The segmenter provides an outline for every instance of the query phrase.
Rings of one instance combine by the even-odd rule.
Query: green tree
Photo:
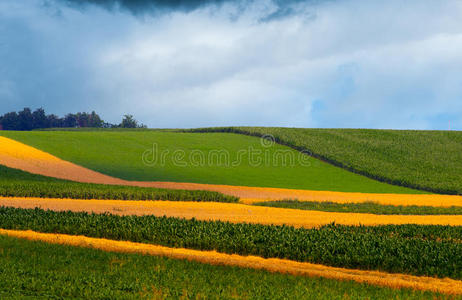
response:
[[[32,113],[33,123],[33,128],[45,128],[49,127],[49,123],[47,119],[47,117],[43,108],[39,108]]]
[[[120,125],[120,127],[125,128],[139,128],[138,121],[134,119],[133,115],[130,115],[126,114]]]

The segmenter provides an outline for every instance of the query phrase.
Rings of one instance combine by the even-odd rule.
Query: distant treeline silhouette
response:
[[[0,117],[0,129],[7,130],[15,130],[26,131],[35,129],[54,128],[77,128],[81,127],[104,128],[145,128],[146,126],[137,122],[132,115],[125,115],[121,123],[119,124],[113,124],[104,122],[96,112],[87,113],[85,112],[79,112],[75,114],[69,113],[65,117],[61,118],[53,114],[46,115],[44,108],[40,108],[32,112],[31,108],[25,108],[21,111],[17,112],[9,112]]]

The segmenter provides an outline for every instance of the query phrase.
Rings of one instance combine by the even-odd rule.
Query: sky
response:
[[[223,1],[173,0],[0,0],[0,114],[28,107],[34,109],[42,107],[49,113],[61,115],[71,112],[96,110],[105,121],[118,123],[124,114],[131,114],[142,123],[154,128],[179,128],[234,125],[339,128],[370,128],[462,130],[462,1],[411,0],[407,1],[343,0],[260,0]]]

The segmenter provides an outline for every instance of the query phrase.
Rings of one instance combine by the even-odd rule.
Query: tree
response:
[[[139,128],[138,121],[134,119],[133,115],[127,115],[129,114],[125,115],[124,114],[124,118],[122,121],[120,125],[120,127],[125,128]]]
[[[146,125],[140,124],[138,122],[132,115],[125,115],[121,123],[117,125],[104,122],[96,112],[92,111],[91,113],[81,112],[74,114],[69,113],[63,119],[53,114],[47,115],[43,108],[39,108],[32,112],[30,108],[25,108],[18,113],[14,112],[7,113],[0,117],[0,130],[29,130],[42,128],[59,127],[57,128],[66,127],[70,128],[81,127],[112,128],[122,127],[123,128],[146,128]]]
[[[19,128],[16,130],[32,130],[34,126],[32,125],[34,125],[32,113],[30,108],[24,108],[23,111],[19,112],[18,114]]]
[[[63,120],[63,126],[69,128],[73,128],[78,127],[77,116],[74,114],[69,114],[71,113],[67,114]]]
[[[18,114],[15,112],[9,112],[11,113],[6,113],[2,118],[1,123],[2,121],[2,126],[4,130],[19,130],[20,125],[19,122]]]
[[[79,112],[76,114],[78,125],[78,127],[88,127],[89,121],[89,115],[85,112]]]
[[[52,128],[63,127],[63,119],[53,114],[47,116],[47,120],[50,128],[51,127]]]
[[[101,119],[98,114],[95,113],[95,111],[92,111],[91,115],[89,115],[89,122],[88,126],[91,127],[95,127],[99,128],[102,127],[104,122]]]
[[[33,128],[47,128],[49,127],[49,123],[47,117],[43,108],[39,108],[32,113],[33,124]]]

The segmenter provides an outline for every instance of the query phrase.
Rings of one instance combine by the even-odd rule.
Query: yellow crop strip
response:
[[[31,173],[75,181],[91,183],[123,184],[125,181],[108,176],[102,174],[74,164],[60,159],[50,154],[8,138],[0,136],[0,164],[13,168],[20,169]]]
[[[316,191],[294,190],[286,193],[287,190],[282,189],[278,192],[273,189],[273,193],[266,197],[242,197],[240,202],[246,204],[251,204],[268,201],[274,201],[290,199],[301,201],[326,202],[343,203],[359,203],[372,202],[383,205],[408,206],[428,206],[439,207],[462,206],[462,196],[456,195],[422,194],[386,194],[364,193],[337,192],[325,191]]]
[[[64,245],[92,248],[105,251],[132,253],[136,253],[182,259],[215,265],[224,265],[266,270],[268,271],[298,275],[322,277],[339,280],[350,280],[363,283],[394,288],[408,288],[438,292],[449,294],[462,294],[462,281],[445,278],[445,279],[398,274],[375,271],[367,271],[332,267],[316,264],[297,262],[284,259],[267,259],[255,256],[246,256],[225,254],[214,251],[203,251],[180,248],[173,248],[155,245],[130,242],[61,234],[51,234],[28,231],[4,230],[0,228],[0,234],[18,238]]]
[[[349,225],[365,225],[369,226],[393,224],[448,225],[456,226],[462,224],[462,216],[456,215],[379,215],[359,213],[345,213],[301,210],[247,205],[228,203],[202,202],[156,201],[95,200],[61,199],[31,198],[0,198],[0,206],[23,208],[38,208],[59,211],[89,212],[102,213],[108,212],[117,215],[149,215],[175,217],[190,219],[195,218],[199,220],[213,221],[217,220],[235,223],[248,223],[270,225],[288,225],[296,227],[310,228],[317,227],[334,222],[338,224]]]
[[[387,194],[316,191],[272,188],[237,186],[220,185],[189,183],[163,182],[145,182],[127,181],[102,174],[60,159],[50,154],[8,138],[0,136],[0,164],[32,173],[80,182],[124,185],[161,188],[216,191],[225,194],[240,197],[242,203],[247,204],[271,200],[294,199],[301,201],[324,201],[340,203],[350,203],[373,202],[385,205],[413,205],[442,207],[457,206],[462,206],[462,196],[427,194]]]

